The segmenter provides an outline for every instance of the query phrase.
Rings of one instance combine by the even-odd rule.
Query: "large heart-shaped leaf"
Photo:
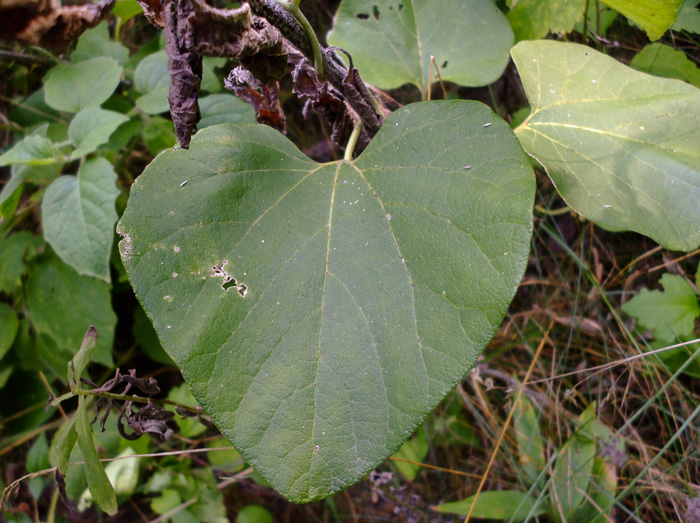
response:
[[[480,103],[459,101],[414,104],[393,113],[358,160],[316,164],[279,133],[259,124],[211,126],[197,134],[189,150],[163,151],[137,180],[119,227],[121,256],[132,283],[165,348],[182,371],[198,401],[249,462],[284,496],[299,503],[321,498],[353,484],[392,454],[472,365],[501,322],[525,268],[531,235],[534,180],[529,164],[507,125]]]
[[[654,77],[634,70],[588,47],[552,41],[520,42],[511,51],[533,110],[527,120],[516,129],[516,134],[525,149],[545,167],[560,193],[570,206],[589,219],[611,226],[635,231],[647,235],[669,249],[688,250],[696,248],[700,240],[700,90],[681,81]]]
[[[507,20],[491,0],[344,0],[339,7],[332,32],[328,36],[329,44],[350,50],[355,64],[361,71],[364,80],[380,88],[393,88],[412,82],[425,93],[428,87],[431,55],[435,56],[442,78],[462,85],[477,86],[490,84],[500,77],[508,62],[508,53],[513,43],[513,33]],[[438,80],[433,72],[433,82]]]

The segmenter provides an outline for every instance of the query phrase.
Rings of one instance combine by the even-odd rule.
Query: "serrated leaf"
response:
[[[487,491],[480,494],[470,516],[477,518],[494,519],[510,521],[519,521],[544,514],[546,510],[546,503],[537,503],[535,499],[524,492],[505,490],[501,491]],[[442,504],[435,507],[438,512],[457,514],[467,516],[474,501],[474,495],[464,500]]]
[[[90,107],[82,110],[74,117],[68,130],[69,137],[71,142],[76,148],[71,154],[71,159],[76,159],[95,151],[101,145],[107,143],[112,133],[123,123],[128,120],[128,116],[115,112],[101,109],[100,107]]]
[[[114,237],[114,225],[117,220],[115,202],[119,192],[116,186],[116,175],[111,165],[103,158],[95,158],[83,162],[80,167],[77,176],[65,175],[55,180],[47,189],[42,202],[42,215],[44,227],[44,237],[62,259],[80,273],[101,278],[106,281],[110,282],[109,259]]]
[[[640,71],[662,77],[679,79],[689,83],[696,87],[700,87],[700,69],[690,60],[684,52],[676,50],[669,46],[658,43],[648,45],[633,57],[630,66]]]
[[[71,62],[77,62],[84,61],[98,57],[107,57],[116,60],[118,64],[124,66],[127,62],[129,58],[129,50],[125,46],[118,42],[111,40],[109,36],[108,22],[105,20],[95,27],[84,32],[79,38],[75,49],[71,55]]]
[[[255,111],[250,104],[245,102],[238,97],[230,94],[212,94],[199,99],[200,112],[202,117],[198,125],[199,130],[216,124],[227,123],[254,123],[256,119]]]
[[[532,170],[507,125],[479,102],[453,101],[409,105],[392,115],[358,160],[318,164],[308,159],[280,133],[258,124],[212,126],[197,133],[190,150],[164,151],[134,184],[127,209],[118,226],[121,256],[137,295],[152,321],[166,351],[183,371],[195,397],[246,459],[284,496],[297,502],[319,499],[353,484],[395,452],[420,422],[465,374],[499,325],[523,273],[529,251],[534,183]]]
[[[117,511],[117,504],[115,491],[111,484],[99,459],[95,445],[91,427],[88,419],[84,396],[79,396],[78,399],[79,404],[76,413],[76,421],[75,425],[77,436],[77,442],[83,454],[85,465],[85,471],[88,484],[93,499],[102,510],[111,515]]]
[[[699,0],[685,0],[681,6],[675,22],[671,27],[671,29],[678,31],[684,30],[693,33],[700,33],[700,11],[697,6],[700,2]]]
[[[660,283],[665,291],[642,289],[639,294],[626,303],[622,305],[622,310],[628,314],[637,318],[641,330],[651,330],[654,337],[668,343],[673,343],[680,337],[692,335],[695,320],[700,314],[700,306],[698,302],[698,298],[693,289],[682,277],[666,273],[662,277]]]
[[[559,452],[551,477],[550,502],[552,506],[551,514],[556,521],[568,522],[573,520],[573,515],[586,498],[590,483],[596,449],[596,445],[587,438],[580,438],[575,435],[567,441]]]
[[[0,303],[0,359],[2,359],[11,347],[17,334],[19,323],[17,315],[13,309],[7,303]]]
[[[87,327],[93,324],[100,334],[95,351],[92,356],[92,361],[111,367],[112,363],[111,349],[116,322],[116,316],[112,309],[109,286],[103,281],[86,276],[81,276],[69,266],[53,255],[48,255],[32,264],[26,284],[26,296],[28,311],[36,332],[46,334],[55,340],[59,348],[70,351],[72,355],[78,351]]]
[[[523,148],[544,166],[562,196],[570,206],[590,220],[646,234],[669,249],[692,250],[700,244],[700,135],[700,90],[677,80],[661,79],[635,71],[592,49],[581,45],[550,41],[520,42],[513,48],[512,55],[521,76],[532,110],[530,117],[515,130]]]
[[[76,113],[85,108],[100,105],[110,97],[119,83],[123,68],[113,58],[100,57],[68,65],[61,65],[50,72],[44,86],[46,103],[53,108],[62,111]]]
[[[642,27],[652,41],[659,39],[671,26],[676,20],[681,5],[684,0],[600,0],[605,4],[619,12]]]
[[[15,165],[46,165],[65,160],[58,146],[49,139],[41,136],[33,135],[24,138],[18,142],[9,150],[0,156],[0,166]]]
[[[585,0],[518,0],[508,2],[512,9],[507,15],[515,36],[516,41],[537,39],[545,37],[550,31],[555,34],[571,32],[578,21],[583,18],[586,2]]]
[[[430,58],[433,54],[443,79],[462,85],[477,86],[490,84],[500,77],[508,62],[508,53],[513,42],[512,30],[504,16],[491,1],[475,0],[344,0],[339,7],[332,32],[328,36],[329,44],[347,49],[351,52],[355,66],[359,68],[364,81],[381,88],[395,88],[407,83],[413,83],[426,94],[429,81]],[[432,81],[438,81],[433,71]],[[468,52],[469,49],[478,49],[478,52]]]

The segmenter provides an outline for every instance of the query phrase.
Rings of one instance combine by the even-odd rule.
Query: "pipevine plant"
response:
[[[201,409],[268,483],[290,501],[307,502],[326,497],[359,481],[400,448],[414,430],[469,371],[501,323],[527,266],[536,180],[527,154],[542,165],[571,209],[609,229],[637,231],[672,249],[689,251],[700,245],[700,91],[692,84],[638,72],[585,45],[527,38],[523,35],[571,30],[584,16],[584,3],[567,17],[530,23],[522,5],[505,16],[490,0],[343,0],[324,48],[294,0],[248,0],[233,8],[215,7],[201,0],[138,0],[149,22],[164,31],[165,49],[142,59],[133,72],[136,107],[121,114],[116,100],[101,108],[119,86],[129,54],[102,41],[107,56],[93,56],[81,38],[70,63],[51,68],[43,88],[49,112],[76,113],[66,129],[37,128],[0,157],[0,165],[13,165],[13,176],[0,194],[4,220],[15,212],[23,183],[52,170],[42,204],[45,237],[57,256],[21,233],[11,235],[18,268],[3,288],[16,292],[28,261],[36,265],[27,282],[26,301],[41,344],[57,349],[50,367],[60,369],[76,344],[75,327],[56,325],[42,309],[47,283],[75,269],[84,279],[65,276],[64,302],[83,304],[76,316],[91,319],[111,339],[115,321],[112,311],[89,310],[86,294],[103,304],[108,292],[115,211],[114,156],[87,158],[99,148],[137,136],[163,143],[158,114],[169,109],[180,146],[160,153],[134,181],[119,225],[119,253],[128,278],[169,359],[180,369]],[[92,498],[109,514],[116,510],[116,496],[98,462],[86,411],[92,402],[106,416],[116,407],[120,434],[128,439],[146,433],[169,436],[172,414],[149,402],[135,412],[129,390],[155,395],[157,384],[118,372],[102,386],[79,380],[95,341],[89,336],[69,366],[69,396],[78,396],[78,411],[59,443],[58,484],[76,440],[82,451]],[[530,103],[530,113],[514,130],[488,107],[475,101],[428,101],[434,63],[442,80],[466,86],[486,86],[500,77],[512,56]],[[575,436],[562,449],[553,474],[563,474],[570,453],[589,455],[585,489],[551,493],[552,500],[541,504],[529,494],[511,493],[519,504],[511,515],[557,513],[558,497],[576,493],[565,515],[598,513],[583,495],[612,497],[589,487],[591,473],[605,480],[605,466],[590,436],[592,413],[587,411]],[[342,160],[317,164],[287,139],[279,83],[291,69],[292,92],[304,102],[304,118],[314,110],[327,120],[335,142],[346,149]],[[238,65],[226,76],[225,87],[253,107],[257,121],[228,94],[200,96],[217,67],[231,59]],[[659,15],[629,14],[653,38],[676,21],[678,5],[664,8],[664,28],[658,33]],[[382,91],[411,83],[424,101],[402,106]],[[213,96],[224,96],[229,110],[216,126]],[[531,488],[543,498],[544,464],[538,462]],[[109,345],[96,345],[94,360],[111,366]],[[75,176],[55,176],[73,160],[81,160]],[[100,22],[103,4],[85,26]],[[113,387],[126,386],[121,396],[112,395]]]

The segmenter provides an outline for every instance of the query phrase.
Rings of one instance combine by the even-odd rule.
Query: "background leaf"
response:
[[[120,125],[128,120],[127,116],[116,112],[104,110],[99,107],[90,107],[82,110],[73,118],[69,127],[68,132],[71,142],[76,148],[71,154],[71,159],[76,159],[93,152],[101,145],[108,142],[110,136]]]
[[[136,104],[140,109],[148,114],[157,114],[165,112],[169,110],[169,105],[167,100],[167,96],[170,82],[170,76],[167,69],[168,57],[164,50],[152,54],[143,59],[138,65],[134,73],[134,88],[143,95],[136,100]]]
[[[119,192],[116,186],[116,175],[111,165],[103,158],[95,158],[82,163],[76,176],[67,175],[59,177],[47,189],[42,202],[42,212],[44,227],[44,237],[62,259],[80,273],[97,277],[110,282],[109,259],[114,236],[114,225],[117,220],[115,202]]]
[[[47,165],[64,160],[59,148],[49,139],[41,136],[33,135],[25,138],[14,144],[12,148],[0,156],[0,166],[13,165]]]
[[[46,103],[53,108],[62,111],[76,113],[85,108],[100,105],[110,97],[118,85],[123,70],[115,59],[104,57],[100,57],[68,65],[61,65],[50,72],[44,86]]]
[[[395,453],[393,457],[418,463],[416,464],[399,461],[393,461],[394,465],[402,476],[408,481],[413,481],[422,468],[420,465],[425,458],[429,450],[429,446],[425,431],[422,427],[419,427],[415,437],[410,439],[403,444],[399,450]]]
[[[560,33],[566,34],[572,31],[576,23],[583,18],[586,0],[509,0],[507,3],[511,10],[507,15],[515,36],[516,41],[537,39],[545,37],[550,31],[555,34]]]
[[[199,104],[202,118],[198,124],[198,128],[202,129],[209,126],[222,123],[254,123],[256,120],[256,115],[254,109],[250,105],[234,95],[221,93],[209,95],[199,99]]]
[[[516,402],[513,419],[513,423],[520,461],[523,472],[532,484],[538,479],[546,464],[544,454],[544,444],[540,432],[538,424],[538,412],[523,393]],[[544,477],[543,475],[540,482]]]
[[[504,491],[488,491],[480,493],[471,517],[480,518],[518,521],[530,517],[538,516],[545,513],[545,503],[536,504],[536,500],[524,492],[503,490]],[[474,502],[474,495],[464,500],[441,504],[434,508],[438,511],[466,516]]]
[[[683,0],[601,0],[601,1],[622,14],[642,27],[652,41],[659,39],[671,26],[676,20],[678,12]]]
[[[0,302],[0,359],[2,359],[11,347],[17,333],[19,322],[16,313],[8,304]]]
[[[443,79],[467,86],[480,86],[492,83],[502,74],[508,62],[507,54],[513,42],[512,32],[506,19],[491,1],[475,0],[343,0],[338,10],[332,32],[328,36],[329,44],[349,50],[365,81],[379,88],[395,88],[407,83],[414,83],[423,93],[427,92],[430,63],[430,55],[434,55]],[[433,82],[438,81],[433,72]]]
[[[499,325],[523,273],[529,250],[534,181],[530,167],[507,125],[480,103],[460,101],[415,104],[396,111],[357,161],[315,164],[279,133],[259,125],[209,127],[197,134],[190,150],[165,151],[140,175],[120,224],[120,252],[131,281],[167,352],[181,369],[197,400],[244,456],[284,496],[297,502],[318,499],[351,485],[395,452],[421,421],[468,370]]]
[[[105,20],[95,27],[84,32],[79,38],[75,49],[71,55],[71,60],[73,63],[87,60],[98,57],[107,57],[116,60],[119,65],[125,66],[129,58],[129,50],[125,46],[118,42],[112,41],[109,36],[108,22]]]
[[[78,351],[87,327],[92,324],[100,334],[91,360],[112,367],[111,350],[116,322],[116,316],[112,309],[108,283],[93,278],[81,275],[53,255],[47,255],[31,265],[26,285],[26,299],[30,317],[36,331],[47,335],[57,342],[58,347],[74,354]]]
[[[699,0],[685,0],[681,6],[676,21],[671,28],[674,30],[679,31],[684,30],[693,33],[700,33],[700,11],[697,6],[700,2]]]
[[[689,83],[696,87],[700,87],[700,69],[690,60],[684,52],[678,51],[667,45],[658,43],[646,45],[640,52],[635,55],[630,63],[630,66],[640,71],[662,77],[679,79]]]
[[[591,220],[645,234],[669,249],[692,250],[700,244],[700,135],[700,90],[680,81],[656,78],[633,70],[588,47],[552,41],[520,42],[513,49],[512,54],[533,110],[527,120],[515,130],[523,148],[544,166],[562,196],[572,208]]]
[[[559,453],[552,473],[550,497],[552,506],[551,515],[557,521],[567,522],[573,520],[574,513],[586,498],[590,483],[596,449],[596,444],[586,437],[579,437],[576,434],[563,446]]]

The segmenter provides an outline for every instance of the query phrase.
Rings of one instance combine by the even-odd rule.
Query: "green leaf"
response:
[[[25,172],[23,170],[18,172],[13,172],[10,179],[5,184],[0,192],[0,224],[9,221],[17,208],[22,193],[25,176]],[[2,281],[2,275],[0,272],[0,281]]]
[[[148,93],[159,87],[168,87],[170,83],[170,78],[167,67],[168,61],[168,57],[166,51],[162,50],[149,55],[139,62],[134,73],[134,88],[141,93]]]
[[[174,127],[172,121],[158,116],[154,116],[147,121],[146,125],[141,128],[141,136],[145,143],[150,153],[154,156],[158,155],[162,151],[173,147],[176,142]]]
[[[511,52],[532,108],[531,116],[515,130],[523,148],[544,166],[562,196],[570,206],[590,220],[639,232],[649,236],[669,249],[692,250],[700,244],[700,135],[700,90],[677,80],[661,79],[635,71],[592,49],[581,45],[548,41],[518,43]]]
[[[583,504],[574,514],[573,523],[606,523],[612,520],[611,516],[617,489],[617,484],[618,480],[615,465],[605,461],[597,456],[594,460],[591,479],[590,490]]]
[[[626,303],[622,305],[622,310],[628,314],[637,318],[640,330],[651,330],[654,337],[668,343],[674,343],[678,337],[693,335],[694,321],[700,314],[700,306],[698,302],[698,298],[691,285],[680,276],[665,273],[661,278],[660,284],[664,287],[665,291],[642,289],[639,294]]]
[[[428,91],[430,59],[433,54],[443,79],[462,85],[475,86],[488,85],[500,77],[508,62],[508,54],[513,42],[513,35],[509,23],[493,2],[481,0],[403,0],[399,2],[378,2],[374,0],[344,0],[339,7],[332,32],[328,36],[329,44],[350,50],[355,66],[361,70],[363,80],[379,88],[395,88],[407,83],[415,84],[424,94]],[[432,80],[438,81],[433,71]]]
[[[31,473],[39,471],[50,467],[49,458],[49,448],[47,439],[45,433],[42,432],[32,445],[27,455],[26,464],[27,471]]]
[[[15,165],[15,164],[26,165],[46,165],[65,160],[59,148],[49,139],[41,136],[33,135],[24,138],[18,142],[9,150],[0,156],[0,166]]]
[[[513,419],[513,422],[520,461],[521,469],[527,478],[533,483],[537,480],[545,466],[544,447],[543,441],[538,426],[538,414],[534,407],[524,394],[516,401]]]
[[[110,282],[109,259],[114,237],[114,225],[117,220],[115,202],[119,192],[115,184],[117,178],[111,165],[103,158],[95,158],[82,162],[77,176],[67,175],[59,177],[47,189],[42,202],[42,215],[44,227],[44,237],[62,259],[80,273],[97,277]]]
[[[9,294],[14,294],[21,288],[21,277],[27,273],[27,269],[25,263],[27,259],[34,256],[39,248],[44,244],[41,238],[27,231],[19,231],[0,241],[0,291]]]
[[[223,83],[222,79],[223,75],[215,70],[217,68],[223,68],[227,62],[227,58],[213,57],[204,57],[202,66],[203,68],[202,73],[201,90],[212,93],[216,93],[223,90]]]
[[[700,11],[697,6],[700,2],[700,0],[685,0],[680,9],[675,23],[671,27],[671,29],[678,31],[684,30],[693,33],[700,33]]]
[[[514,33],[516,41],[537,39],[545,37],[549,32],[566,34],[571,32],[578,21],[583,18],[586,0],[512,0],[507,3],[511,7],[511,11],[507,14],[507,18],[510,23]]]
[[[90,361],[92,353],[97,344],[98,334],[97,330],[91,325],[86,331],[78,351],[73,358],[68,367],[68,377],[70,386],[80,389],[80,378]]]
[[[591,480],[592,471],[596,448],[596,444],[585,437],[579,437],[575,434],[560,450],[552,474],[551,481],[550,502],[552,506],[551,515],[557,521],[567,522],[572,521],[574,513],[586,498]]]
[[[201,130],[188,150],[168,150],[158,156],[133,185],[127,209],[119,225],[121,256],[135,290],[169,355],[178,364],[198,401],[253,467],[290,501],[316,500],[351,485],[392,455],[472,365],[500,323],[521,278],[529,252],[534,184],[532,169],[506,123],[477,101],[414,103],[394,113],[358,160],[318,164],[308,159],[285,137],[266,126],[225,124]]]
[[[140,110],[147,114],[152,115],[160,114],[169,111],[169,103],[167,99],[169,88],[167,87],[158,87],[136,99],[136,105]]]
[[[273,515],[265,508],[258,505],[245,505],[239,512],[236,517],[236,523],[273,523]]]
[[[520,521],[529,518],[539,516],[545,513],[545,503],[536,504],[536,499],[523,492],[503,490],[504,491],[487,491],[480,494],[472,512],[472,517],[477,518]],[[439,512],[457,514],[466,516],[474,502],[474,496],[455,502],[445,503],[434,507]]]
[[[134,337],[148,357],[155,361],[164,365],[172,366],[174,363],[163,349],[153,328],[142,307],[138,306],[134,311],[132,333]]]
[[[684,52],[676,50],[669,46],[659,43],[655,43],[646,46],[642,51],[635,55],[630,63],[630,66],[640,71],[667,78],[673,78],[685,81],[697,87],[700,87],[700,69],[688,58]]]
[[[2,359],[11,347],[16,337],[19,325],[19,321],[16,313],[8,304],[0,302],[0,359]]]
[[[415,437],[403,444],[399,450],[395,453],[393,457],[414,462],[418,464],[409,463],[401,461],[392,461],[400,473],[408,482],[413,481],[422,468],[420,463],[422,463],[429,450],[429,445],[424,428],[419,427]]]
[[[107,57],[116,60],[118,64],[124,66],[127,62],[129,58],[129,50],[125,46],[118,42],[112,41],[109,36],[108,22],[104,20],[94,28],[89,29],[82,34],[79,39],[75,49],[71,55],[71,61],[74,63],[88,60],[99,57]],[[140,5],[136,7],[141,11]]]
[[[111,349],[116,322],[116,316],[112,309],[109,285],[101,280],[80,275],[56,257],[49,255],[32,264],[26,284],[26,298],[29,315],[36,331],[46,334],[55,340],[59,348],[70,351],[74,355],[80,346],[87,327],[93,324],[100,334],[92,360],[111,368],[112,364]]]
[[[111,111],[104,110],[99,107],[90,107],[82,110],[76,115],[72,121],[68,130],[70,141],[76,148],[71,154],[71,159],[76,159],[95,151],[97,147],[108,142],[110,136],[120,125],[128,120],[128,116]]]
[[[659,39],[671,26],[676,20],[681,5],[684,0],[601,0],[601,1],[641,26],[646,32],[651,41]]]
[[[57,468],[60,473],[65,476],[67,472],[70,461],[71,454],[77,442],[77,434],[76,427],[77,417],[75,414],[62,431],[59,437],[57,445]]]
[[[46,103],[57,110],[76,113],[85,108],[100,105],[110,97],[119,83],[123,68],[113,58],[99,57],[68,65],[61,65],[51,71],[44,85]]]
[[[131,456],[135,456],[136,452],[131,447],[127,447],[116,457],[115,461],[111,461],[104,467],[104,471],[116,495],[120,499],[127,498],[134,493],[138,481],[140,457],[128,458]],[[82,494],[79,501],[78,510],[81,512],[88,508],[92,505],[93,497],[91,490],[87,489]]]
[[[200,130],[215,124],[228,123],[253,123],[257,120],[254,108],[236,96],[229,94],[213,94],[200,98],[199,103],[202,118],[198,124]]]
[[[85,469],[88,486],[94,500],[101,509],[108,514],[113,515],[117,510],[117,502],[115,492],[100,461],[95,445],[91,427],[88,419],[84,396],[78,396],[78,402],[79,402],[76,414],[76,428],[78,444],[82,452],[85,463]]]
[[[143,13],[143,10],[137,1],[138,0],[117,0],[112,10],[113,15],[119,18],[119,24],[120,26],[135,16]]]

